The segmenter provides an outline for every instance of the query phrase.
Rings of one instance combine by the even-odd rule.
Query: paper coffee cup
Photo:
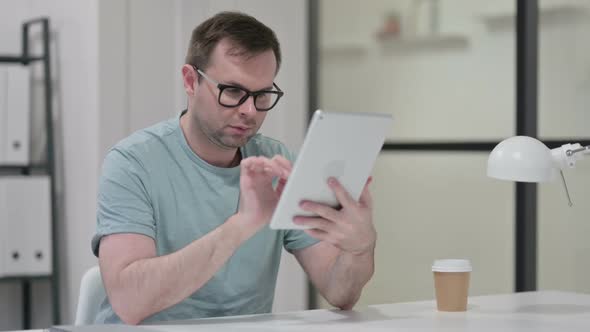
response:
[[[461,311],[466,311],[467,307],[467,302],[470,274],[472,267],[470,261],[465,259],[444,259],[440,260],[435,260],[432,267],[434,278],[437,307],[438,311],[450,311],[454,312]]]

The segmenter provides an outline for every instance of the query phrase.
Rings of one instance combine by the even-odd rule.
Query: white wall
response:
[[[49,16],[52,28],[56,119],[60,149],[63,187],[60,192],[65,208],[59,231],[60,253],[61,310],[63,323],[72,323],[77,302],[79,282],[84,271],[97,263],[90,250],[90,240],[95,228],[96,186],[102,160],[109,147],[133,131],[173,116],[185,107],[180,71],[191,30],[208,16],[220,10],[233,9],[247,11],[275,29],[282,44],[284,63],[277,81],[286,92],[286,96],[264,125],[263,132],[282,140],[290,147],[297,149],[303,137],[307,103],[306,22],[305,1],[281,1],[259,0],[246,3],[237,1],[139,0],[107,0],[95,1],[57,0],[0,0],[0,54],[20,52],[20,26],[23,20],[40,15]],[[292,258],[288,257],[282,264],[278,284],[275,311],[303,309],[307,302],[306,284],[303,272]],[[0,288],[0,330],[20,328],[19,286],[14,283],[1,283]],[[35,283],[34,327],[47,327],[50,323],[48,286],[45,282]],[[35,108],[42,107],[38,100]]]
[[[0,21],[2,25],[0,32],[0,52],[18,54],[20,50],[20,26],[22,21],[39,16],[50,16],[53,42],[52,44],[55,117],[56,127],[59,131],[57,137],[58,151],[62,156],[60,167],[61,178],[59,190],[59,197],[66,202],[58,233],[59,245],[61,297],[64,317],[69,317],[83,265],[81,263],[93,259],[89,250],[89,242],[95,218],[96,181],[99,163],[97,149],[98,128],[97,124],[98,112],[97,15],[96,1],[56,0],[52,1],[34,0],[25,1],[13,0],[1,0],[0,5]],[[33,308],[37,328],[47,326],[50,322],[50,316],[48,311],[49,299],[46,284],[40,283],[33,288],[35,292],[35,300],[39,305]],[[20,307],[8,304],[14,297],[9,298],[3,294],[1,304],[9,310],[0,310],[0,329],[20,328]],[[14,289],[10,289],[8,294],[14,295]],[[35,81],[40,78],[35,70]]]

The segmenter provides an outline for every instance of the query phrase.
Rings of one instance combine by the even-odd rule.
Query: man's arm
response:
[[[337,180],[331,178],[329,183],[343,209],[337,210],[322,204],[311,202],[301,202],[302,209],[316,213],[319,217],[295,217],[295,224],[310,226],[305,232],[323,242],[295,252],[296,257],[316,287],[329,303],[344,310],[350,310],[358,300],[364,286],[372,277],[374,270],[374,251],[376,240],[376,234],[372,221],[372,201],[368,187],[372,179],[369,178],[358,202],[353,199]]]
[[[242,160],[241,167],[240,185],[241,195],[238,212],[216,229],[178,251],[167,255],[156,257],[157,252],[153,239],[144,235],[126,233],[107,235],[100,240],[99,263],[106,291],[114,311],[127,324],[137,324],[149,316],[177,304],[202,287],[226,262],[240,245],[256,233],[269,222],[273,210],[283,189],[290,170],[290,165],[282,156],[271,159],[253,157]],[[272,180],[275,176],[280,179],[277,188],[273,189]]]
[[[127,324],[137,324],[149,316],[177,304],[202,287],[225,263],[242,243],[252,235],[252,228],[246,229],[240,217],[237,213],[216,229],[178,251],[168,255],[156,257],[156,249],[154,240],[144,235],[125,233],[108,235],[101,240],[100,246],[99,263],[104,284],[111,304],[116,314]]]
[[[374,263],[373,250],[365,254],[357,255],[345,252],[326,242],[320,242],[312,246],[293,252],[298,261],[302,266],[314,285],[320,293],[330,304],[343,310],[350,310],[359,299],[364,285],[369,281],[373,274],[374,270]]]

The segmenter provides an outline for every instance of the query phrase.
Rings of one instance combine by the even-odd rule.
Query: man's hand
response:
[[[284,157],[278,155],[270,159],[263,157],[250,157],[241,161],[240,189],[240,199],[238,213],[252,229],[255,233],[264,226],[269,223],[292,168],[291,163]],[[275,177],[279,179],[276,188],[273,188],[273,180]]]
[[[334,192],[342,208],[338,210],[326,205],[308,201],[301,202],[301,209],[312,212],[318,215],[318,217],[310,217],[300,216],[293,218],[296,224],[312,227],[304,231],[313,237],[329,243],[346,252],[356,255],[360,255],[372,252],[375,246],[376,238],[376,232],[372,220],[372,199],[368,187],[372,180],[371,176],[367,181],[358,202],[354,200],[341,184],[334,178],[328,179],[328,184]]]

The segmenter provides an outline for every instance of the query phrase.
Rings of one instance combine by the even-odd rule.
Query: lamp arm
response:
[[[559,170],[567,199],[570,207],[573,205],[564,175],[563,170],[567,168],[574,168],[577,161],[581,159],[586,155],[590,155],[590,146],[581,146],[578,142],[573,144],[565,144],[558,148],[552,149],[551,152],[553,159]]]
[[[584,146],[576,150],[572,151],[573,154],[577,153],[581,153],[583,155],[590,155],[590,145],[586,146]]]
[[[558,148],[552,149],[551,152],[554,161],[558,168],[561,170],[568,168],[574,168],[577,161],[582,159],[586,155],[590,155],[590,146],[583,146],[578,143],[572,144],[565,144]]]

